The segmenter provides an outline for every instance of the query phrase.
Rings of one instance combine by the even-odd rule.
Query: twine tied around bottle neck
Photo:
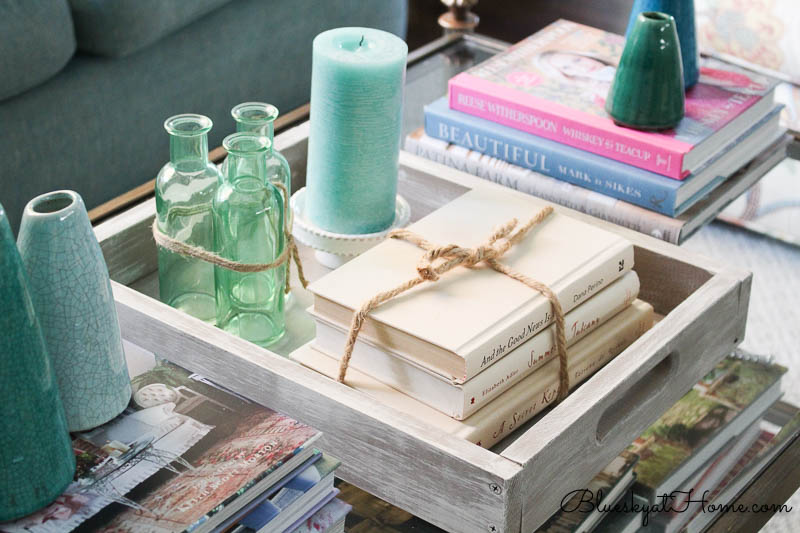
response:
[[[499,227],[485,243],[475,248],[467,248],[452,244],[441,246],[433,244],[414,232],[404,229],[397,229],[390,232],[388,237],[407,241],[426,251],[417,267],[418,275],[390,290],[379,293],[364,303],[358,311],[353,315],[343,355],[340,361],[337,381],[344,383],[352,354],[358,335],[368,314],[380,305],[405,292],[425,282],[437,282],[441,275],[459,266],[473,268],[482,263],[496,271],[513,279],[542,294],[551,303],[556,328],[555,347],[559,362],[559,383],[557,402],[563,400],[568,393],[570,386],[568,368],[564,313],[555,293],[546,285],[512,269],[498,261],[509,250],[523,239],[531,229],[546,219],[553,211],[552,207],[547,206],[520,228],[517,219],[513,219]]]
[[[297,246],[292,236],[289,206],[289,196],[287,188],[281,182],[272,184],[281,191],[284,206],[283,229],[285,240],[285,245],[281,253],[274,261],[267,263],[243,263],[225,258],[204,248],[183,242],[167,235],[160,230],[156,220],[152,226],[152,233],[157,246],[180,255],[201,260],[226,269],[242,273],[260,272],[277,268],[290,261],[290,259],[294,260],[297,269],[298,277],[303,287],[307,287],[308,283],[305,277]],[[289,269],[287,267],[284,292],[288,294],[291,290]],[[169,212],[177,211],[177,215],[184,216],[192,213],[190,208],[184,212],[179,208],[174,208]]]

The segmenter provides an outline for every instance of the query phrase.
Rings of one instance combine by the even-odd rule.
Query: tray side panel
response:
[[[745,328],[750,280],[717,275],[697,290],[693,297],[675,308],[673,312],[575,391],[504,451],[501,455],[525,466],[520,478],[524,487],[522,533],[531,532],[545,521],[569,492],[581,488],[673,404],[742,340]]]
[[[151,230],[155,212],[155,199],[151,198],[135,207],[100,224],[94,230],[105,259],[111,279],[125,285],[129,285],[157,270],[157,253]]]
[[[520,470],[519,465],[472,444],[448,435],[433,427],[411,419],[373,401],[366,395],[322,376],[295,363],[194,319],[118,283],[112,283],[123,337],[191,371],[210,376],[219,384],[262,404],[300,420],[324,432],[320,447],[343,460],[340,477],[450,532],[487,531],[492,524],[498,532],[518,533],[522,506],[510,486]]]
[[[665,316],[683,302],[693,295],[691,294],[712,278],[712,274],[703,269],[669,256],[665,256],[647,248],[637,245],[634,249],[634,269],[639,276],[641,285],[639,297],[653,306],[657,314]]]

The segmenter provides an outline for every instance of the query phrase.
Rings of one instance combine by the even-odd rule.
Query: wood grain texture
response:
[[[666,242],[571,209],[563,206],[550,204],[557,211],[591,224],[622,235],[636,245],[662,256],[685,263],[691,266],[705,270],[710,273],[723,272],[736,272],[735,268],[719,264],[711,259]],[[502,186],[407,152],[400,151],[400,162],[401,168],[410,173],[417,173],[427,177],[431,184],[432,190],[438,190],[459,186],[467,189],[500,187],[506,189]],[[447,187],[437,182],[443,181],[452,182]],[[747,273],[738,272],[739,278]]]
[[[195,319],[118,283],[112,282],[123,337],[194,372],[212,377],[216,382],[260,403],[316,427],[326,434],[319,446],[342,460],[341,477],[449,531],[465,532],[483,530],[489,521],[498,525],[499,531],[518,531],[519,516],[507,510],[508,483],[521,470],[518,465],[470,443],[451,436],[434,427],[414,420],[376,402],[364,394],[324,377],[289,360]],[[500,495],[492,493],[492,483],[504,489]],[[457,515],[441,512],[448,509],[461,509]]]
[[[155,199],[152,198],[100,224],[94,228],[95,234],[99,242],[112,280],[128,285],[157,270],[157,252],[150,228],[155,216]]]
[[[191,370],[214,378],[218,383],[325,431],[324,449],[343,459],[342,478],[448,531],[488,531],[529,533],[549,517],[565,493],[587,482],[735,346],[743,336],[750,285],[749,274],[729,269],[672,245],[559,206],[555,209],[625,236],[636,245],[636,269],[642,281],[642,295],[665,317],[628,349],[569,396],[565,402],[545,414],[526,431],[518,434],[499,454],[478,447],[384,406],[367,396],[302,367],[269,350],[262,349],[183,314],[122,284],[134,284],[152,294],[156,253],[147,227],[154,214],[154,203],[148,202],[95,228],[111,271],[123,336]],[[499,186],[401,151],[399,192],[410,202],[415,220],[471,189]],[[307,122],[276,137],[276,145],[292,164],[294,191],[304,184],[308,128]],[[325,273],[312,267],[314,277]],[[303,251],[308,262],[313,254]]]
[[[735,280],[716,275],[693,295],[695,302],[682,304],[552,410],[501,454],[525,466],[522,476],[526,487],[522,531],[531,531],[545,521],[569,491],[583,486],[651,424],[695,384],[697,380],[735,347],[744,332],[746,307],[742,308],[740,300],[740,284]],[[547,478],[547,485],[535,482]],[[563,475],[566,467],[571,475]]]

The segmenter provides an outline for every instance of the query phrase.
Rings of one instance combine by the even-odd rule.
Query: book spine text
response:
[[[461,412],[456,414],[455,419],[464,419],[499,396],[503,392],[539,368],[555,356],[555,325],[551,324],[545,330],[529,339],[511,353],[489,369],[461,385],[462,403]],[[638,276],[633,272],[628,274],[585,303],[566,315],[566,341],[570,345],[597,328],[634,301],[638,295],[639,287]]]
[[[404,149],[414,154],[493,182],[543,199],[654,237],[674,244],[678,244],[683,225],[682,221],[643,208],[521,167],[490,156],[425,135],[416,136],[412,134],[406,138]]]
[[[547,109],[548,103],[528,95],[525,104],[517,101],[511,101],[492,93],[474,88],[487,82],[463,72],[449,81],[449,97],[451,109],[457,110],[549,139],[678,180],[683,179],[687,173],[683,171],[683,154],[640,139],[635,139],[594,125],[584,124],[573,118],[563,117]]]
[[[460,121],[457,113],[440,113],[427,108],[425,115],[425,131],[428,136],[446,141],[571,184],[603,194],[671,217],[676,215],[676,182],[650,173],[649,180],[638,175],[648,172],[621,163],[590,156],[566,145],[552,150],[553,143],[518,131],[508,135],[503,135],[478,126],[474,120]]]
[[[509,322],[507,326],[489,339],[470,349],[464,354],[466,374],[463,381],[467,381],[485,370],[519,346],[529,338],[539,333],[554,321],[550,303],[544,298],[534,300],[538,303],[517,319]],[[597,264],[559,290],[554,289],[565,312],[576,307],[631,270],[633,263],[633,248],[629,243],[608,252]]]
[[[491,423],[483,423],[465,427],[458,435],[487,449],[506,437],[523,424],[554,403],[558,393],[558,361],[552,360],[538,371],[527,378],[531,382],[523,381],[516,386],[525,388],[526,393],[501,406],[493,414]],[[570,383],[573,388],[589,377],[622,352],[652,326],[652,313],[647,313],[627,325],[601,348],[593,351],[590,355],[569,363]]]

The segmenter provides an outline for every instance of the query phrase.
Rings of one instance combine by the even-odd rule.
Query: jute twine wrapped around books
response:
[[[552,305],[556,332],[555,347],[559,362],[559,387],[557,397],[558,403],[568,394],[570,382],[568,371],[564,313],[555,293],[546,285],[512,269],[497,260],[525,237],[530,230],[549,216],[554,210],[548,205],[519,229],[517,219],[513,219],[499,227],[489,238],[486,243],[474,248],[467,248],[452,244],[441,246],[432,243],[415,233],[404,229],[397,229],[390,232],[388,237],[407,241],[426,251],[417,267],[417,276],[390,290],[382,292],[365,302],[353,316],[340,366],[337,381],[344,383],[354,347],[359,333],[368,314],[383,303],[425,282],[437,282],[441,275],[459,266],[473,268],[483,263],[498,272],[518,281],[543,295]],[[307,286],[297,248],[291,234],[291,228],[286,215],[284,229],[287,245],[275,261],[263,264],[248,264],[229,260],[202,248],[184,243],[166,235],[159,230],[155,222],[152,227],[153,236],[157,245],[178,254],[199,259],[227,269],[239,272],[259,272],[279,267],[288,261],[291,255],[296,264],[299,278],[303,287]],[[282,184],[275,184],[283,191],[284,207],[288,213],[288,196]],[[287,267],[286,292],[290,291],[289,270]],[[433,265],[439,259],[441,263]]]
[[[286,244],[280,255],[273,261],[269,263],[243,263],[227,259],[201,247],[191,245],[173,238],[163,233],[158,227],[155,221],[152,226],[152,233],[157,246],[181,255],[198,259],[229,270],[243,273],[260,272],[280,267],[292,258],[296,264],[299,280],[304,288],[308,285],[303,270],[297,247],[292,235],[290,217],[288,192],[282,183],[273,183],[281,191],[284,205],[284,221],[283,228]],[[287,268],[284,292],[288,294],[291,290],[289,268]],[[177,207],[178,215],[187,215],[191,212],[183,212]]]
[[[569,386],[564,313],[555,293],[546,285],[512,269],[498,261],[504,254],[525,237],[530,230],[549,216],[553,211],[552,207],[547,206],[525,224],[517,229],[518,219],[513,219],[500,227],[492,234],[486,243],[474,248],[466,248],[453,244],[439,246],[410,231],[403,229],[397,229],[390,232],[388,237],[407,241],[426,251],[417,267],[418,276],[411,279],[390,290],[378,294],[363,304],[353,316],[343,356],[340,362],[338,381],[343,383],[358,335],[368,314],[382,304],[424,282],[436,282],[441,275],[459,266],[471,268],[484,263],[494,270],[520,282],[545,296],[552,305],[556,330],[555,346],[560,365],[557,401],[561,401],[568,394]],[[434,262],[441,259],[441,263],[434,265]]]

